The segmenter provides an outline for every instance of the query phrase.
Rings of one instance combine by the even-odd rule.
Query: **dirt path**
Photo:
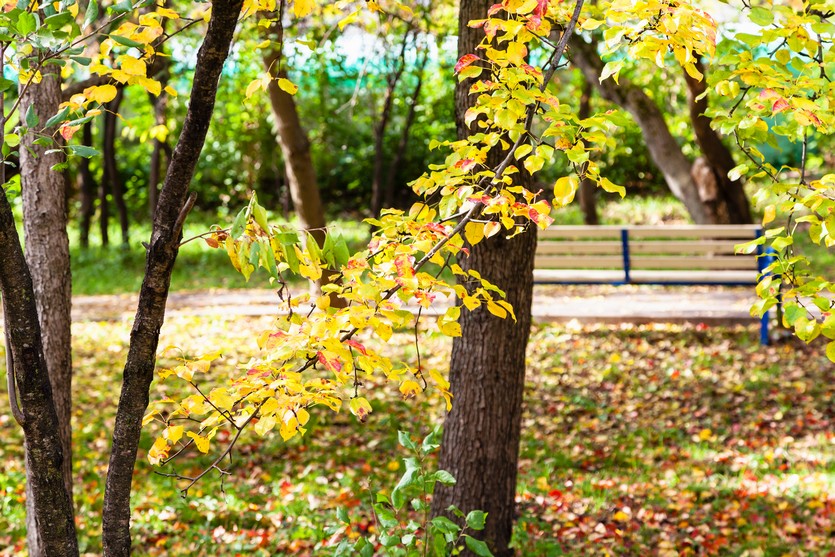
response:
[[[754,323],[748,309],[756,299],[752,288],[704,287],[596,286],[559,286],[537,285],[534,290],[533,314],[537,321],[557,322],[576,319],[582,322],[671,322],[703,322],[713,324]],[[279,299],[273,290],[254,289],[250,290],[213,290],[173,292],[169,298],[168,315],[270,315],[279,311]],[[78,296],[73,298],[73,319],[77,321],[94,320],[119,320],[132,318],[136,307],[136,295],[115,295],[111,296]],[[433,313],[442,310],[446,305],[439,304]]]

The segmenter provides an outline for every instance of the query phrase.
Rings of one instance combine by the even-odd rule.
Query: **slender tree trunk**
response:
[[[624,108],[631,114],[642,130],[643,136],[653,160],[663,174],[672,193],[683,202],[694,222],[701,224],[720,224],[729,222],[728,212],[723,200],[706,189],[700,190],[691,173],[692,165],[684,154],[667,126],[661,111],[653,100],[639,87],[634,85],[625,77],[621,76],[617,85],[613,79],[599,80],[604,65],[598,53],[596,42],[588,43],[581,37],[575,34],[570,41],[572,62],[581,70],[587,81],[595,86],[602,97]]]
[[[90,160],[85,157],[81,157],[79,164],[79,187],[81,199],[80,218],[80,245],[85,249],[89,247],[89,238],[90,228],[95,209],[95,195],[97,187],[95,180],[90,169]],[[82,132],[82,143],[87,146],[93,146],[92,127],[92,122],[88,122],[83,125]]]
[[[170,164],[170,150],[166,136],[164,140],[156,138],[153,141],[148,184],[149,216],[153,220],[154,215],[158,200],[162,173],[162,157],[164,153],[168,155],[167,160]],[[155,66],[159,66],[159,71],[156,77],[163,89],[167,86],[170,78],[170,59],[165,53],[165,46],[164,42],[157,41],[154,47],[157,53]],[[154,126],[166,126],[166,120],[169,96],[164,90],[157,96],[149,95],[154,112]],[[162,6],[167,9],[171,0],[163,0]],[[165,31],[168,20],[164,19],[161,24]]]
[[[416,71],[417,82],[411,96],[409,108],[407,114],[401,133],[400,141],[390,164],[388,176],[385,182],[383,199],[385,208],[394,206],[395,179],[409,144],[411,128],[415,120],[417,107],[422,89],[425,69],[428,62],[428,54],[425,50]]]
[[[72,378],[70,332],[71,283],[64,174],[50,168],[63,160],[59,153],[45,154],[51,148],[34,144],[37,135],[30,132],[24,138],[20,151],[24,230],[26,247],[25,258],[32,279],[45,359],[51,386],[63,452],[62,467],[63,479],[68,493],[72,492],[71,423],[71,388]],[[21,114],[27,114],[31,107],[42,124],[56,113],[61,100],[60,68],[53,66],[43,71],[43,81],[28,87],[22,95],[20,106]],[[31,481],[27,486],[27,493],[31,502],[27,504],[27,538],[32,556],[45,555],[46,546],[38,543],[47,525],[38,521]],[[27,470],[31,476],[33,463],[27,458]],[[44,135],[51,135],[56,130],[43,130]]]
[[[454,504],[465,512],[478,509],[488,512],[485,531],[479,533],[498,557],[512,555],[508,547],[513,525],[525,368],[525,353],[530,330],[534,255],[537,237],[532,231],[507,240],[502,233],[471,247],[471,255],[460,262],[463,268],[476,270],[492,282],[502,285],[517,315],[518,323],[510,319],[499,319],[482,307],[472,312],[463,312],[460,318],[462,336],[454,339],[450,365],[450,384],[454,398],[452,411],[446,416],[439,466],[451,473],[458,480],[454,486],[437,488],[432,505],[432,515],[447,514],[446,508]],[[483,30],[468,28],[467,21],[484,17],[493,0],[461,0],[459,16],[459,55],[474,52],[482,37]],[[464,114],[473,101],[467,94],[471,83],[468,79],[456,86],[456,121],[460,139],[471,133],[464,123]],[[501,154],[494,152],[487,158],[495,165]]]
[[[265,66],[273,78],[268,85],[270,103],[277,129],[277,137],[284,161],[287,184],[294,207],[302,229],[308,231],[320,247],[324,245],[326,233],[326,221],[310,149],[310,143],[306,132],[302,126],[293,96],[280,88],[277,83],[278,78],[286,77],[286,73],[282,67],[282,48],[276,48],[264,57]],[[281,9],[271,28],[271,40],[278,45],[283,45],[283,28],[281,24]],[[331,273],[325,272],[313,289],[317,292],[330,281]],[[341,306],[345,302],[334,295],[330,298],[333,306]]]
[[[707,91],[706,79],[697,80],[684,71],[685,78],[688,88],[688,101],[691,120],[696,140],[711,172],[709,182],[714,180],[717,185],[717,195],[721,197],[727,209],[730,222],[734,224],[748,224],[752,222],[752,218],[749,201],[745,193],[742,181],[728,179],[728,174],[736,165],[730,150],[726,147],[718,133],[711,126],[711,120],[706,114],[708,107],[708,101],[707,96],[697,99]],[[700,59],[696,64],[697,69],[704,75],[705,69]],[[697,179],[697,171],[693,170],[694,179]]]
[[[374,217],[379,215],[385,199],[384,167],[385,161],[385,136],[391,119],[396,87],[405,69],[405,54],[411,32],[410,29],[404,37],[398,56],[394,63],[394,67],[387,77],[387,88],[384,95],[383,105],[379,119],[374,127],[374,137],[375,141],[374,148],[374,165],[372,179],[371,212]]]
[[[110,186],[110,181],[106,175],[107,171],[105,165],[99,184],[99,229],[102,248],[109,246],[109,230],[110,210],[108,197],[111,195]],[[103,139],[103,146],[107,144]],[[102,128],[106,127],[105,123]]]
[[[116,418],[105,490],[103,517],[103,544],[105,557],[129,557],[131,550],[130,525],[130,493],[143,419],[149,400],[149,390],[153,377],[160,331],[163,323],[172,270],[177,256],[185,218],[194,200],[188,192],[212,117],[220,75],[227,56],[244,0],[214,0],[207,33],[198,53],[188,111],[161,190],[146,260],[146,268],[133,327]]]
[[[585,224],[590,225],[598,225],[599,221],[596,203],[596,191],[597,187],[593,180],[585,177],[580,181],[579,194],[579,201],[584,217]],[[578,118],[583,119],[590,117],[591,113],[591,98],[593,91],[591,84],[586,80],[583,85],[578,113]],[[588,165],[584,163],[582,175],[584,175]]]
[[[23,252],[12,212],[4,191],[0,197],[0,287],[2,291],[7,335],[9,393],[15,418],[23,426],[27,482],[27,536],[30,546],[30,555],[77,555],[71,491],[69,432],[69,418],[62,424],[56,411],[56,398],[66,402],[65,407],[69,413],[69,376],[64,377],[59,362],[65,357],[59,350],[64,336],[69,347],[69,263],[63,175],[50,170],[51,165],[61,162],[57,154],[45,155],[46,148],[33,144],[36,137],[31,131],[24,136],[21,147],[21,174],[28,262]],[[24,115],[32,109],[42,123],[56,112],[60,95],[60,77],[57,72],[44,69],[41,83],[26,88],[21,93],[20,109]],[[50,241],[56,256],[45,260],[42,230],[32,233],[29,218],[44,223],[52,230],[63,222],[63,229],[56,230]],[[49,340],[49,363],[44,351],[47,336]],[[56,277],[49,276],[46,264],[54,267]],[[65,314],[67,318],[65,331],[58,325]],[[30,273],[29,264],[36,268],[35,281]],[[53,394],[53,385],[63,391],[66,380],[65,392]],[[19,405],[23,411],[20,415],[14,411]],[[42,336],[42,323],[48,330]]]
[[[119,87],[116,97],[110,102],[105,105],[103,143],[103,182],[108,184],[107,188],[112,195],[119,216],[122,245],[126,247],[129,243],[129,220],[128,213],[124,198],[124,185],[119,176],[116,155],[116,147],[118,112],[124,96],[124,87]]]

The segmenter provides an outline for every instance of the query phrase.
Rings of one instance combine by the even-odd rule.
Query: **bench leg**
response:
[[[771,311],[767,311],[761,318],[760,336],[760,343],[762,346],[766,346],[770,344],[769,332],[770,312]]]

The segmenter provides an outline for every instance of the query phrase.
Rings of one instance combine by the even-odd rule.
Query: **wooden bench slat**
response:
[[[686,284],[699,285],[728,284],[751,285],[756,284],[757,273],[749,271],[684,271],[638,270],[632,272],[630,276],[632,283],[639,284]],[[542,283],[591,284],[621,283],[625,280],[623,271],[611,270],[545,269],[534,269],[534,282]]]
[[[587,257],[577,256],[543,256],[537,255],[535,258],[535,268],[546,269],[623,269],[623,258],[620,256],[591,256]]]
[[[728,240],[724,241],[718,240],[678,241],[663,241],[640,240],[636,241],[630,241],[629,246],[630,252],[636,254],[680,254],[684,255],[695,254],[707,254],[709,253],[735,255],[735,246],[740,242],[733,240]]]
[[[628,230],[630,238],[728,238],[746,240],[756,238],[756,232],[762,228],[758,225],[692,225],[648,226],[632,226],[602,225],[600,226],[552,226],[545,230],[539,232],[539,237],[544,240],[557,239],[603,238],[620,239],[622,229]]]
[[[537,246],[536,255],[574,255],[578,256],[587,255],[622,255],[622,243],[619,241],[567,241],[540,241]]]
[[[757,266],[757,259],[752,256],[720,256],[716,257],[702,256],[633,256],[630,260],[630,269],[685,269],[700,270],[704,269],[723,270],[738,270],[749,269],[756,272]]]

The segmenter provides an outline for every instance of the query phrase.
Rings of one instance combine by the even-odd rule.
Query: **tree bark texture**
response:
[[[81,157],[79,163],[79,188],[81,200],[80,215],[80,245],[84,248],[89,248],[89,236],[92,220],[95,210],[95,197],[97,186],[90,168],[90,160],[85,157]],[[93,146],[92,126],[92,122],[88,122],[83,125],[82,132],[82,144],[88,146]]]
[[[158,39],[153,47],[157,53],[154,66],[159,68],[155,77],[160,83],[163,90],[156,97],[149,92],[149,96],[154,112],[154,126],[166,126],[166,121],[169,98],[164,89],[168,84],[170,79],[170,59],[165,53],[165,43]],[[157,138],[153,139],[148,186],[149,216],[153,220],[154,215],[158,200],[162,171],[162,163],[163,153],[167,158],[167,162],[170,163],[171,151],[166,137],[163,141]],[[163,19],[161,24],[165,32],[167,27],[168,19]],[[171,0],[163,0],[162,7],[168,8]]]
[[[37,530],[40,534],[36,551],[47,557],[77,557],[78,552],[71,495],[67,488],[64,470],[64,450],[42,340],[34,285],[21,246],[11,208],[4,191],[0,191],[0,288],[5,306],[11,344],[7,349],[13,353],[15,382],[23,416],[27,478]]]
[[[534,255],[537,235],[531,230],[510,240],[499,234],[472,247],[470,256],[459,262],[464,269],[476,269],[487,279],[502,286],[515,310],[518,320],[496,318],[484,308],[463,312],[460,318],[462,336],[454,339],[450,365],[450,378],[453,406],[445,421],[439,467],[450,472],[458,480],[454,486],[437,488],[432,503],[432,515],[448,514],[446,509],[454,504],[465,512],[478,509],[488,512],[486,529],[476,534],[486,541],[494,554],[500,557],[513,554],[509,547],[513,524],[525,369],[525,353],[530,330]],[[474,52],[482,37],[483,30],[468,28],[467,21],[484,17],[493,0],[461,0],[459,16],[459,55]],[[460,139],[471,133],[464,122],[464,114],[474,100],[469,94],[470,80],[456,86],[456,122]],[[493,151],[488,158],[493,166],[500,160],[501,154]]]
[[[579,203],[584,216],[584,222],[588,225],[598,225],[599,221],[596,203],[596,191],[597,187],[593,180],[584,176],[580,183],[579,190]],[[585,79],[582,89],[578,113],[580,119],[590,118],[591,114],[591,98],[593,91],[591,84]],[[588,164],[584,162],[582,175],[584,175]]]
[[[121,103],[124,97],[124,87],[119,87],[115,98],[105,105],[102,155],[103,161],[103,173],[102,180],[103,186],[112,194],[119,218],[122,244],[126,247],[129,243],[129,218],[124,196],[124,185],[120,179],[116,157],[116,146],[118,115]]]
[[[707,189],[700,190],[691,173],[692,166],[666,125],[663,114],[654,101],[639,87],[630,82],[626,77],[621,76],[617,85],[611,77],[600,83],[599,79],[604,65],[595,42],[587,43],[582,37],[575,35],[569,40],[571,61],[580,69],[589,83],[593,84],[603,98],[620,106],[629,112],[640,127],[652,159],[661,171],[672,193],[683,202],[694,222],[698,224],[720,224],[729,222],[727,207],[719,196]]]
[[[116,418],[105,490],[103,517],[103,537],[104,555],[111,557],[129,557],[131,549],[130,526],[130,492],[143,419],[149,401],[149,390],[153,377],[160,331],[163,324],[172,271],[178,252],[183,223],[193,198],[189,198],[188,191],[212,118],[220,75],[228,55],[243,0],[214,0],[207,33],[198,53],[188,111],[161,190],[148,249],[145,272],[130,342]]]
[[[45,154],[51,147],[34,145],[37,135],[31,131],[23,139],[20,150],[21,182],[25,244],[25,258],[32,280],[46,366],[49,375],[63,453],[62,466],[64,482],[68,492],[72,492],[71,428],[71,389],[72,377],[71,354],[71,285],[69,244],[67,232],[66,183],[64,173],[50,169],[64,160],[60,153]],[[20,106],[20,114],[26,114],[33,109],[41,124],[57,113],[61,98],[60,74],[58,66],[48,66],[40,83],[32,84],[23,91]],[[27,536],[31,556],[45,555],[38,541],[40,530],[44,525],[38,521],[32,490],[34,485],[26,487],[31,503],[27,503]],[[31,475],[33,463],[27,457],[27,470]],[[53,135],[55,129],[44,129],[42,135]]]
[[[712,177],[716,180],[718,188],[718,195],[721,196],[727,209],[729,222],[735,224],[748,224],[752,222],[752,218],[749,201],[745,193],[742,180],[731,180],[727,175],[736,165],[730,150],[726,147],[718,133],[711,126],[711,120],[706,114],[708,107],[708,101],[707,96],[697,99],[707,91],[706,79],[697,80],[684,71],[687,87],[689,111],[695,137],[700,149],[712,172]],[[705,69],[700,59],[696,64],[696,68],[704,75]]]

